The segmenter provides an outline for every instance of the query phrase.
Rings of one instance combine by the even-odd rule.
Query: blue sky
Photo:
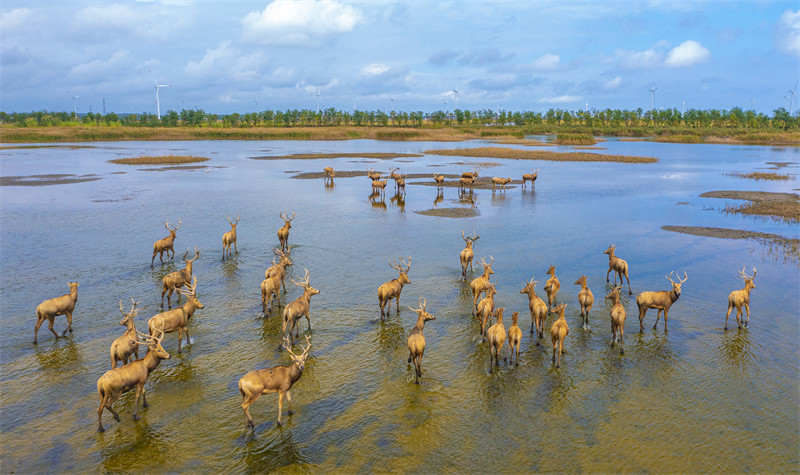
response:
[[[250,112],[271,109],[333,107],[339,109],[424,111],[451,110],[457,105],[453,90],[457,88],[459,109],[530,110],[597,108],[650,109],[650,88],[655,85],[654,107],[709,109],[752,108],[770,115],[775,108],[789,106],[785,97],[800,77],[800,3],[796,1],[457,1],[453,2],[308,0],[242,1],[165,0],[157,1],[32,1],[4,0],[0,6],[0,52],[2,56],[0,107],[3,111],[70,110],[102,112],[104,97],[107,112],[128,113],[155,112],[155,81],[174,86],[160,90],[161,110],[198,108],[214,113]]]

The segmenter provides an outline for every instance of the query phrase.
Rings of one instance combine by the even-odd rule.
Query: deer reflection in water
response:
[[[458,196],[460,204],[461,203],[469,204],[472,208],[476,208],[476,197],[473,190],[469,188],[469,191],[460,188]]]
[[[384,195],[379,191],[373,191],[373,193],[368,196],[369,201],[373,208],[380,208],[385,210],[387,208]]]

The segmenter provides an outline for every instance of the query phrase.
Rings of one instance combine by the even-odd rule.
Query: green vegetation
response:
[[[763,180],[789,180],[794,178],[789,175],[784,174],[764,172],[760,172],[742,173],[732,172],[734,173],[728,173],[725,175],[744,179]]]
[[[442,149],[428,150],[423,153],[434,155],[461,156],[487,158],[516,159],[557,161],[600,162],[641,163],[653,163],[659,161],[655,158],[649,157],[610,155],[580,152],[572,152],[566,153],[535,150],[524,150],[500,147],[484,147],[482,148],[450,149]]]
[[[593,136],[587,134],[565,133],[559,133],[556,139],[556,143],[560,145],[593,145],[597,143]]]
[[[210,160],[209,158],[196,156],[164,155],[166,156],[145,156],[110,160],[109,163],[128,165],[168,165],[192,163],[197,163]]]

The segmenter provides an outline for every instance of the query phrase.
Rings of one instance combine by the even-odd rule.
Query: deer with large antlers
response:
[[[223,252],[222,257],[223,261],[226,257],[230,257],[231,250],[230,252],[231,245],[233,245],[237,254],[238,254],[238,247],[236,243],[237,239],[236,229],[240,218],[237,214],[235,221],[231,221],[230,215],[227,219],[231,226],[231,231],[224,233],[223,238]]]
[[[617,282],[617,276],[619,276],[620,284],[623,284],[623,275],[627,280],[630,296],[632,293],[628,273],[628,265],[626,261],[615,256],[615,252],[616,246],[610,243],[608,249],[603,253],[609,255],[609,267],[607,273],[607,284],[609,281],[609,273],[613,271],[615,272],[615,277],[614,286]]]
[[[563,352],[563,345],[565,338],[569,332],[569,327],[565,318],[565,310],[567,303],[563,303],[554,308],[554,309],[558,316],[555,322],[551,325],[550,333],[553,350],[552,362],[559,368],[561,355]],[[558,351],[558,360],[556,360],[556,351]]]
[[[407,263],[401,258],[400,264],[397,264],[395,260],[390,261],[390,267],[398,271],[400,276],[381,285],[378,290],[378,296],[381,313],[381,319],[384,320],[384,315],[390,315],[390,300],[396,299],[396,313],[399,313],[399,298],[404,285],[410,283],[408,276],[410,270],[411,258],[410,256]],[[384,308],[389,304],[385,313]]]
[[[427,312],[426,307],[426,299],[420,297],[419,308],[416,309],[407,307],[418,314],[417,323],[411,331],[407,339],[407,345],[410,351],[408,361],[409,364],[413,361],[415,369],[415,383],[419,385],[419,378],[421,375],[421,359],[424,353],[425,347],[425,338],[423,333],[425,322],[430,320],[434,320],[435,316]]]
[[[508,331],[508,337],[511,361],[508,363],[515,363],[516,366],[520,365],[518,360],[519,356],[520,344],[522,336],[522,332],[518,324],[518,320],[519,312],[512,312],[512,325]]]
[[[244,412],[246,421],[246,428],[254,429],[254,423],[249,411],[249,406],[263,394],[278,393],[278,416],[277,425],[282,426],[281,417],[284,397],[286,397],[289,407],[288,416],[295,414],[291,407],[291,398],[290,391],[293,385],[299,380],[302,375],[311,344],[309,336],[306,336],[307,345],[300,355],[293,353],[288,338],[285,338],[284,346],[293,360],[292,364],[277,366],[270,368],[250,371],[241,378],[238,385],[242,398],[241,406]]]
[[[166,237],[155,242],[153,246],[153,255],[151,261],[151,268],[153,265],[155,257],[157,253],[163,266],[163,260],[162,256],[164,252],[167,252],[168,260],[170,257],[170,250],[172,253],[172,258],[174,258],[174,240],[176,237],[176,232],[180,227],[182,220],[179,220],[178,227],[170,227],[168,220],[165,222],[165,226],[169,232],[169,236]]]
[[[195,254],[193,258],[187,260],[189,250],[187,247],[187,250],[183,257],[186,264],[184,269],[167,274],[162,280],[162,287],[161,308],[163,308],[163,303],[164,295],[167,294],[168,308],[171,308],[171,296],[174,291],[191,282],[193,269],[193,263],[199,256],[199,250],[195,246]],[[180,301],[180,293],[178,293],[178,304]]]
[[[539,346],[539,341],[543,336],[543,331],[548,311],[548,306],[535,292],[535,286],[538,281],[535,281],[533,277],[532,278],[520,292],[520,293],[527,294],[529,299],[529,307],[532,321],[530,333],[533,334],[535,330],[537,334],[536,345]]]
[[[471,178],[474,180],[478,178],[481,167],[475,167],[477,168],[473,168],[471,172],[466,172],[462,173],[461,177],[464,178]]]
[[[490,286],[486,289],[484,298],[480,300],[477,306],[477,316],[481,324],[481,331],[482,339],[486,337],[487,322],[491,325],[491,315],[493,314],[495,307],[494,296],[498,293],[494,284],[490,284]]]
[[[126,327],[125,333],[114,341],[110,347],[111,363],[111,368],[116,368],[119,361],[124,365],[128,363],[128,360],[131,355],[135,355],[135,359],[139,359],[139,354],[138,350],[139,346],[134,320],[138,312],[146,309],[146,307],[136,308],[140,303],[131,298],[132,306],[130,312],[125,312],[122,304],[122,300],[119,301],[120,311],[125,317],[118,323]]]
[[[77,300],[79,283],[76,282],[68,283],[70,289],[70,293],[52,299],[46,300],[37,306],[36,310],[37,320],[33,344],[38,344],[38,330],[45,320],[49,321],[49,329],[54,335],[56,339],[60,337],[53,329],[55,316],[66,315],[68,324],[61,337],[66,336],[67,332],[72,332],[72,318]]]
[[[582,276],[573,283],[576,285],[580,285],[581,289],[578,295],[578,299],[581,311],[580,315],[582,320],[582,328],[585,330],[589,330],[589,312],[593,306],[594,298],[592,293],[586,283],[587,276]]]
[[[483,266],[484,270],[482,275],[474,279],[470,282],[470,286],[473,296],[473,305],[472,310],[474,316],[477,310],[478,297],[483,293],[485,294],[490,285],[491,285],[489,281],[490,277],[495,272],[492,270],[493,258],[490,254],[491,262],[486,264],[485,258],[482,258],[480,264]]]
[[[273,249],[273,253],[281,259],[276,263],[273,259],[272,264],[265,272],[265,279],[278,275],[284,292],[286,292],[285,283],[286,267],[293,265],[290,256],[291,246],[287,246],[287,250],[285,252],[277,249],[278,248]]]
[[[613,347],[617,338],[620,345],[620,353],[624,354],[623,342],[624,330],[624,326],[626,318],[626,310],[620,301],[620,292],[622,287],[622,283],[618,286],[615,286],[605,298],[612,300],[612,308],[610,312],[612,335],[611,346]]]
[[[685,278],[681,279],[676,275],[680,281],[676,283],[670,277],[673,272],[666,277],[672,284],[672,290],[668,291],[646,291],[641,293],[637,296],[636,301],[639,311],[640,333],[643,332],[643,320],[648,309],[657,309],[657,319],[653,329],[655,331],[662,312],[664,313],[665,327],[665,332],[667,332],[667,326],[668,312],[671,305],[677,301],[681,293],[681,285],[689,278],[685,271]]]
[[[462,238],[465,243],[465,247],[460,254],[460,261],[462,269],[462,276],[466,281],[466,270],[468,265],[472,273],[473,270],[473,261],[474,253],[473,248],[474,244],[480,237],[474,230],[472,235],[468,237],[464,235],[464,230],[462,230]]]
[[[367,171],[367,177],[371,180],[373,181],[380,180],[381,176],[381,172],[375,172],[374,169],[370,168]]]
[[[555,303],[555,299],[558,292],[560,288],[560,283],[558,279],[555,274],[555,270],[556,266],[552,265],[547,272],[551,277],[547,280],[545,284],[544,289],[547,295],[548,301],[548,311],[554,314],[553,306]]]
[[[749,324],[750,312],[749,306],[750,300],[750,294],[752,289],[757,288],[753,282],[757,272],[755,267],[753,267],[753,276],[748,276],[745,272],[745,265],[739,273],[740,277],[744,280],[746,286],[742,289],[733,291],[729,294],[728,301],[728,306],[725,324],[725,330],[727,330],[728,319],[734,307],[737,311],[736,319],[738,328],[742,329],[742,322],[746,328]],[[747,319],[743,321],[743,306],[747,314]]]
[[[529,180],[531,183],[532,188],[535,188],[535,182],[538,176],[538,169],[534,170],[532,174],[523,174],[522,177],[522,188],[525,189],[526,185],[526,184]]]
[[[148,328],[151,336],[157,331],[164,333],[179,331],[178,352],[181,353],[181,344],[183,332],[186,332],[186,344],[190,343],[189,331],[187,325],[189,320],[193,315],[197,309],[203,309],[204,305],[197,299],[196,292],[197,279],[194,276],[192,284],[185,284],[186,289],[178,289],[178,292],[187,298],[186,302],[181,306],[156,315],[150,318],[148,322]]]
[[[503,313],[505,308],[502,307],[495,310],[493,314],[497,320],[495,324],[490,327],[487,332],[488,340],[490,347],[490,361],[489,372],[493,374],[493,362],[499,367],[499,356],[504,344],[506,337],[506,333],[503,321]]]
[[[299,282],[292,279],[292,283],[303,288],[303,294],[285,307],[283,313],[283,319],[282,334],[285,334],[288,327],[288,334],[292,344],[294,344],[294,338],[299,336],[299,327],[298,320],[304,316],[307,320],[308,326],[308,332],[311,332],[311,326],[309,313],[310,309],[310,300],[312,296],[320,293],[320,291],[312,287],[309,283],[309,271],[305,269],[305,274],[304,279]],[[295,332],[294,336],[291,335]]]
[[[98,432],[104,432],[102,421],[102,415],[104,408],[112,413],[116,421],[120,421],[119,414],[112,408],[112,404],[124,393],[136,387],[137,389],[133,419],[138,421],[138,402],[141,395],[143,402],[143,407],[149,407],[146,399],[144,386],[150,373],[158,366],[162,359],[169,359],[170,355],[165,351],[161,345],[163,333],[159,336],[148,336],[138,332],[138,336],[145,339],[139,343],[147,344],[149,350],[144,357],[108,371],[97,380],[97,389],[101,399],[100,405],[97,411],[98,417]]]
[[[281,211],[280,216],[284,221],[284,224],[277,232],[282,251],[285,251],[288,245],[288,240],[291,226],[291,222],[295,217],[294,211],[291,218],[289,218],[287,213]]]

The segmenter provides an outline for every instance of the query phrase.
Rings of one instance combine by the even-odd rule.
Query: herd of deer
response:
[[[103,433],[102,416],[104,409],[120,420],[112,405],[124,392],[137,388],[133,419],[138,420],[138,403],[140,396],[144,407],[148,407],[144,386],[150,373],[169,355],[161,343],[167,333],[178,332],[178,353],[182,351],[183,332],[189,345],[188,323],[196,310],[205,308],[196,294],[197,278],[193,274],[193,262],[201,255],[196,246],[194,256],[188,260],[189,248],[183,256],[185,268],[163,276],[162,283],[161,310],[166,293],[168,309],[149,318],[147,335],[136,330],[133,318],[144,309],[133,298],[131,308],[126,313],[121,300],[119,304],[125,331],[110,347],[111,369],[98,379],[97,388],[101,401],[98,410],[98,431]],[[262,394],[278,392],[278,425],[280,425],[284,396],[292,415],[290,388],[301,378],[311,345],[309,335],[300,355],[291,351],[299,334],[298,321],[305,316],[310,331],[310,298],[320,292],[309,284],[309,272],[306,268],[304,278],[293,283],[303,289],[303,294],[284,307],[280,349],[285,348],[292,359],[291,364],[247,372],[238,382],[247,428],[254,428],[248,407]],[[519,312],[512,312],[512,326],[506,332],[503,320],[504,307],[495,308],[496,283],[490,281],[494,259],[490,256],[490,263],[481,258],[482,274],[470,281],[469,286],[473,296],[472,313],[478,320],[482,339],[490,344],[490,373],[499,363],[500,354],[507,338],[512,363],[518,365],[522,332],[518,324]],[[556,306],[556,297],[561,287],[553,265],[547,271],[550,277],[543,287],[547,297],[547,304],[534,292],[537,281],[531,278],[519,292],[528,296],[531,319],[531,331],[537,346],[544,332],[547,315],[553,313],[557,315],[550,328],[553,364],[558,368],[569,328],[565,316],[566,302]],[[279,213],[285,224],[277,231],[280,247],[273,250],[275,256],[261,284],[262,310],[265,316],[273,298],[280,309],[280,289],[286,294],[285,279],[287,267],[292,265],[288,235],[296,214]],[[619,300],[624,278],[632,295],[627,262],[615,256],[616,245],[611,244],[604,252],[610,258],[606,281],[614,271],[614,285],[604,298],[611,301],[611,347],[618,341],[622,355],[626,309]],[[37,343],[38,330],[45,320],[49,320],[49,330],[59,339],[53,327],[55,316],[66,315],[68,324],[62,335],[72,332],[72,315],[77,302],[78,282],[70,282],[68,294],[42,302],[36,309],[37,318],[33,344]],[[663,311],[666,333],[669,308],[680,298],[682,284],[688,279],[688,274],[674,282],[671,273],[665,277],[673,284],[670,291],[644,291],[636,297],[641,333],[645,315],[649,309],[657,309],[655,329]],[[379,286],[378,299],[382,322],[391,312],[390,300],[395,299],[396,313],[400,310],[399,298],[404,285],[409,284],[410,258],[390,261],[389,266],[399,272],[398,277]],[[427,300],[421,296],[417,308],[408,308],[417,314],[417,322],[408,336],[409,364],[413,362],[417,384],[422,373],[421,360],[425,349],[424,324],[436,318],[426,309]],[[750,314],[749,304],[756,271],[754,266],[752,277],[743,269],[738,273],[745,283],[745,288],[729,293],[725,329],[732,310],[736,309],[737,327],[748,326]],[[582,326],[587,331],[594,297],[586,282],[587,277],[583,274],[574,282],[581,287],[578,296]],[[170,235],[154,243],[151,268],[157,253],[163,265],[163,254],[174,259],[174,241],[181,223],[176,226],[164,223]],[[460,252],[461,276],[467,281],[467,268],[473,272],[474,244],[480,237],[476,232],[467,237],[462,229],[461,235],[466,247]],[[232,230],[223,235],[223,260],[231,256],[231,245],[237,254],[236,231],[240,216],[233,220],[227,218]],[[399,193],[405,186],[405,176],[392,169],[389,177],[394,179]],[[460,177],[459,186],[471,186],[478,175],[476,170]],[[387,182],[369,170],[374,188],[383,189]],[[336,173],[328,166],[325,170],[326,180],[332,180]],[[523,183],[536,180],[536,172],[523,176]],[[171,307],[172,292],[179,293],[176,308]],[[139,345],[147,345],[145,357],[139,358]],[[440,187],[444,180],[443,175],[433,175]],[[500,179],[497,184],[505,185],[511,179]],[[180,296],[186,297],[186,302],[180,306]]]

